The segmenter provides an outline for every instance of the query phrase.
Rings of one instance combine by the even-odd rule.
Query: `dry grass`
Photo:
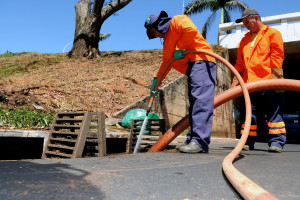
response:
[[[155,76],[161,63],[162,57],[162,50],[144,50],[140,51],[116,52],[103,52],[101,58],[92,60],[84,59],[68,59],[65,54],[46,54],[30,53],[20,54],[9,57],[0,57],[0,66],[1,74],[0,81],[0,104],[6,108],[11,108],[21,106],[34,107],[33,104],[42,106],[45,110],[58,112],[61,111],[104,111],[108,116],[128,105],[139,100],[148,95],[153,76]],[[179,77],[181,75],[173,69],[164,82],[165,84]]]

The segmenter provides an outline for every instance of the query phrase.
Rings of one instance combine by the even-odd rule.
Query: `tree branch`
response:
[[[102,8],[101,13],[101,21],[103,22],[109,17],[124,7],[132,1],[133,0],[115,0],[104,7]]]
[[[94,3],[93,9],[92,13],[96,15],[96,16],[100,16],[101,14],[101,10],[104,4],[105,0],[95,0]]]
[[[216,15],[217,10],[213,12],[207,19],[202,29],[202,35],[204,38],[205,40],[206,38],[207,32],[214,20]]]

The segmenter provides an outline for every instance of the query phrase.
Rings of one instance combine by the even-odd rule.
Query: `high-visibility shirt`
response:
[[[163,61],[158,72],[156,77],[160,77],[159,76],[167,63],[173,56],[175,50],[186,50],[199,49],[206,50],[212,52],[209,44],[203,37],[200,33],[198,29],[190,19],[187,15],[178,15],[173,17],[172,17],[169,29],[165,34],[163,49]],[[187,54],[184,58],[174,61],[171,66],[166,72],[162,79],[163,80],[171,69],[172,67],[185,75],[188,68],[188,61],[195,62],[193,61],[203,60],[210,61],[215,63],[215,59],[213,57],[202,54]]]
[[[263,26],[257,36],[253,47],[251,47],[251,32],[246,33],[240,43],[238,47],[237,59],[236,62],[235,67],[237,71],[243,74],[243,79],[245,82],[249,82],[267,79],[272,79],[271,68],[281,68],[284,60],[284,52],[283,41],[281,33],[277,30],[268,26]]]

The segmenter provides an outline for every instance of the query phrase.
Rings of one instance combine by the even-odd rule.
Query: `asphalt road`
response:
[[[97,158],[61,159],[10,161],[0,161],[0,199],[23,200],[46,200],[50,199],[67,200],[90,200],[94,199],[123,200],[148,200],[152,199],[165,200],[215,200],[224,200],[241,199],[225,178],[222,172],[222,162],[225,156],[232,150],[236,143],[214,143],[210,145],[210,153],[200,154],[182,154],[173,150],[165,152],[149,153],[127,154]],[[285,146],[284,153],[267,153],[267,143],[256,143],[256,150],[241,153],[234,165],[237,169],[277,198],[287,200],[300,199],[300,144],[289,144]]]

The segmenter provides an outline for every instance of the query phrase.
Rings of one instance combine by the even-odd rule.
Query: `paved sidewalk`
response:
[[[192,200],[197,199],[206,200],[222,199],[226,200],[241,199],[226,180],[222,172],[222,162],[224,158],[233,148],[236,144],[235,142],[219,143],[212,143],[210,153],[206,154],[182,154],[173,150],[165,152],[149,153],[127,154],[97,158],[63,159],[14,161],[0,161],[0,193],[1,199],[21,200],[46,200],[50,199],[67,200],[103,199],[116,200],[146,200],[150,199],[167,200]],[[243,152],[234,165],[239,170],[255,182],[275,196],[280,199],[300,199],[300,144],[288,144],[282,154],[267,153],[267,143],[257,143],[254,151]]]

